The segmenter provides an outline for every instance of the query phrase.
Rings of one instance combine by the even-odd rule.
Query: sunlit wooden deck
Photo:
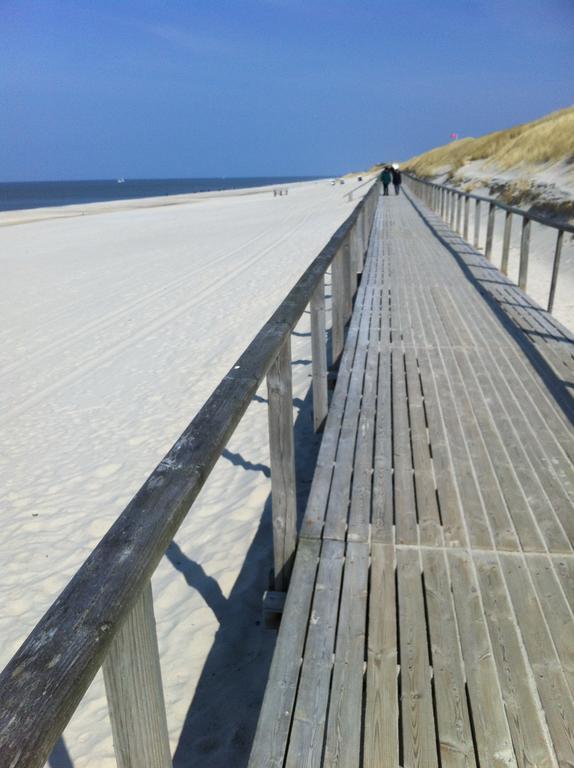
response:
[[[574,766],[574,442],[573,421],[574,345],[570,335],[429,211],[403,197],[381,199],[299,541],[296,560],[250,762],[252,768],[267,766],[442,766]]]

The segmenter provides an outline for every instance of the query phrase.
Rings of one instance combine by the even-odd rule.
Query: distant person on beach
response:
[[[393,183],[396,195],[399,195],[400,191],[400,188],[402,181],[401,173],[398,165],[393,165],[392,170],[392,183]]]
[[[383,194],[388,197],[388,192],[389,186],[391,182],[392,177],[391,170],[389,166],[385,166],[381,174],[380,178],[383,185]]]

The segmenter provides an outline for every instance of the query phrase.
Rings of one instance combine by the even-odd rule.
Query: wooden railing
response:
[[[100,666],[103,670],[117,763],[120,768],[167,768],[171,762],[150,578],[265,376],[268,387],[275,589],[286,591],[296,546],[296,514],[290,334],[309,303],[311,311],[313,408],[315,429],[319,429],[327,415],[327,355],[325,309],[325,272],[331,266],[332,300],[332,362],[342,353],[345,331],[369,239],[380,188],[377,181],[321,251],[219,385],[13,657],[0,676],[0,764],[12,768],[42,768]]]
[[[504,230],[502,243],[501,272],[507,276],[513,216],[520,216],[522,220],[518,282],[519,287],[527,293],[528,266],[529,262],[531,221],[557,230],[547,308],[549,313],[553,311],[563,243],[564,233],[574,234],[574,226],[556,223],[546,218],[518,208],[507,205],[494,199],[465,192],[447,185],[430,182],[408,173],[403,173],[405,184],[422,200],[445,220],[449,226],[469,242],[471,200],[475,201],[474,207],[473,236],[472,244],[476,248],[480,248],[481,202],[488,206],[488,212],[484,251],[487,259],[492,260],[493,241],[496,211],[499,209],[505,212]]]

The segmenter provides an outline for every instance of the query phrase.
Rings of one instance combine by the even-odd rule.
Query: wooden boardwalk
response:
[[[323,439],[249,766],[441,767],[574,766],[574,522],[573,341],[564,330],[427,209],[402,197],[381,199]]]

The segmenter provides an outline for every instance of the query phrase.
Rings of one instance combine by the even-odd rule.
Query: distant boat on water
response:
[[[125,183],[125,178],[118,178],[117,181],[118,184]]]

